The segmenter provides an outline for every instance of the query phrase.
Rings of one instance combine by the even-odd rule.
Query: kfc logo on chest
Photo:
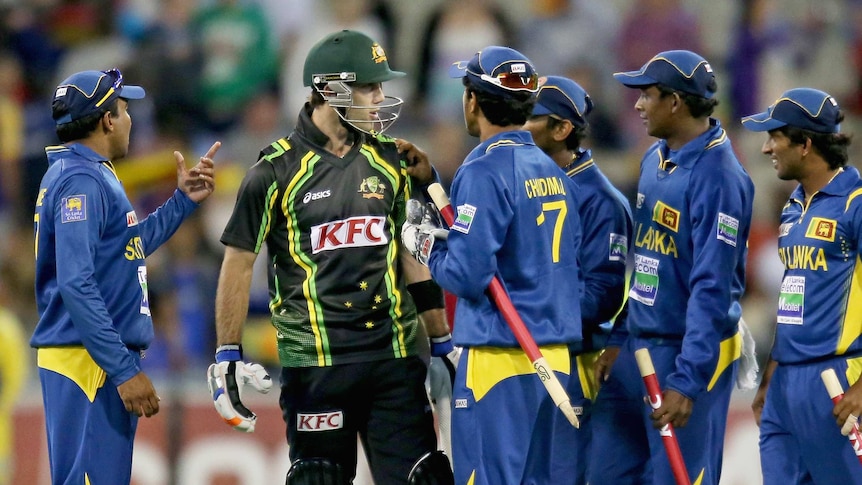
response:
[[[343,411],[333,411],[335,412],[309,414],[297,413],[297,431],[304,432],[311,432],[335,430],[343,428]]]
[[[343,220],[330,222],[311,227],[311,241],[312,253],[316,254],[322,251],[334,250],[351,247],[363,247],[384,245],[389,242],[385,230],[385,218],[381,216],[359,216]]]

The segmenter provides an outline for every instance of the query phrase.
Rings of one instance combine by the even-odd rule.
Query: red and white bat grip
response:
[[[564,388],[541,352],[513,305],[500,280],[495,275],[489,285],[489,294],[532,364],[535,371],[555,404],[563,413],[567,419],[574,427],[579,428],[580,423],[569,397]],[[426,190],[450,228],[455,222],[454,210],[444,189],[439,183],[432,183]]]
[[[840,382],[834,370],[830,368],[825,370],[821,373],[821,377],[833,403],[836,404],[842,400],[844,396],[844,392]],[[858,423],[854,423],[850,432],[847,436],[853,448],[858,460],[862,463],[862,435]]]
[[[690,485],[691,483],[672,424],[668,423],[659,430],[670,464],[671,469],[677,485]],[[648,349],[642,348],[635,351],[636,361],[648,393],[651,409],[660,408],[662,401],[662,393]]]

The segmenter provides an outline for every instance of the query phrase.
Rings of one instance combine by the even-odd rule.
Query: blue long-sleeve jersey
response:
[[[662,139],[649,148],[642,159],[635,213],[634,240],[634,269],[629,295],[628,331],[635,336],[681,339],[681,354],[676,360],[676,369],[667,377],[666,386],[692,398],[705,389],[717,367],[721,341],[736,334],[741,313],[739,300],[744,290],[745,261],[752,211],[754,188],[752,181],[735,156],[729,139],[717,120],[710,119],[710,129],[673,153]]]
[[[46,147],[49,167],[41,182],[34,219],[36,262],[35,284],[37,304],[40,318],[30,342],[32,347],[84,346],[97,364],[104,370],[115,385],[121,384],[141,371],[129,351],[147,349],[153,337],[153,326],[147,298],[147,276],[144,258],[167,240],[198,205],[179,190],[161,207],[140,222],[110,162],[84,145],[72,144]]]
[[[447,242],[434,243],[428,266],[435,281],[461,299],[456,307],[453,341],[460,346],[518,347],[517,340],[485,292],[493,276],[499,276],[521,318],[538,345],[579,342],[581,338],[580,299],[580,286],[578,261],[582,232],[576,196],[577,187],[546,154],[536,147],[528,131],[510,131],[495,135],[477,146],[467,157],[456,173],[451,186],[451,203],[457,215]]]
[[[785,267],[777,311],[777,328],[771,357],[780,363],[788,364],[812,361],[835,355],[859,355],[862,351],[862,224],[862,184],[858,170],[852,167],[846,167],[831,182],[810,197],[806,206],[804,192],[801,186],[796,189],[783,209],[779,231],[779,255]]]
[[[581,302],[581,312],[586,350],[603,347],[609,330],[605,325],[620,309],[626,289],[626,260],[630,244],[633,224],[631,209],[627,199],[610,182],[595,163],[590,150],[580,150],[575,155],[571,164],[564,169],[568,175],[578,186],[579,213],[583,228],[583,238],[579,261],[584,283],[584,290]]]

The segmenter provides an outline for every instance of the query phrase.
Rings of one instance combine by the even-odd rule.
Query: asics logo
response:
[[[302,201],[307,204],[311,201],[319,200],[322,199],[327,198],[331,196],[331,192],[330,188],[325,190],[316,192],[307,192],[304,196]]]

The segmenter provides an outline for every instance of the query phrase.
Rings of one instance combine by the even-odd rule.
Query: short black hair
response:
[[[118,103],[118,97],[107,104],[105,108],[95,113],[90,114],[76,120],[56,126],[55,131],[61,143],[65,143],[85,138],[91,134],[97,127],[100,119],[109,112],[113,118],[119,116]],[[55,99],[52,104],[53,118],[58,119],[68,113],[68,107],[62,99]]]
[[[587,137],[589,132],[588,125],[582,126],[572,123],[573,128],[565,140],[566,148],[572,151],[579,149],[583,140]],[[548,129],[553,129],[560,124],[564,122],[563,120],[550,116],[549,115],[547,123]]]
[[[500,126],[523,125],[531,115],[537,99],[536,93],[513,91],[509,96],[501,96],[490,94],[473,86],[469,78],[465,76],[462,80],[467,92],[475,95],[478,103],[486,119],[494,125]]]
[[[662,84],[655,84],[656,88],[660,91],[662,97],[670,96],[674,93],[677,93],[689,109],[690,114],[695,118],[699,118],[708,117],[712,115],[716,106],[720,103],[716,98],[709,99],[682,91],[673,89]],[[716,91],[715,81],[713,77],[708,87],[712,92]]]
[[[810,139],[813,147],[823,158],[827,163],[830,169],[834,170],[846,165],[849,159],[848,152],[848,148],[851,143],[852,139],[850,135],[842,133],[820,133],[788,125],[785,125],[774,130],[782,133],[789,139],[791,144],[800,145],[804,144],[806,139]],[[843,111],[839,110],[837,120],[837,124],[843,121],[844,115]]]

